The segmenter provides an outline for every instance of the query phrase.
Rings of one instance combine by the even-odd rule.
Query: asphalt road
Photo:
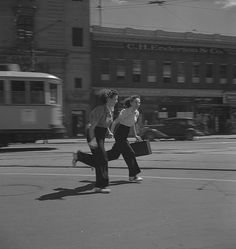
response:
[[[18,145],[0,149],[0,249],[129,249],[236,249],[236,239],[236,139],[206,139],[189,142],[165,141],[152,143],[153,155],[138,158],[139,165],[142,169],[143,182],[139,184],[127,182],[127,168],[122,158],[109,163],[110,186],[111,194],[98,194],[93,192],[94,172],[84,165],[79,164],[77,168],[71,168],[71,152],[78,148],[85,151],[89,149],[85,142],[61,143]],[[107,149],[113,144],[107,142]]]

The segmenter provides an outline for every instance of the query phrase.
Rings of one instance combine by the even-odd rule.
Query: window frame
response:
[[[72,27],[72,46],[75,47],[83,47],[84,43],[84,29],[81,27]]]

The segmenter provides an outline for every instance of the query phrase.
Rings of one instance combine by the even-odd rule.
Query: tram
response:
[[[9,71],[0,71],[0,146],[6,146],[10,143],[23,143],[34,142],[37,140],[63,137],[65,130],[63,125],[62,102],[62,80],[51,74],[35,72]]]

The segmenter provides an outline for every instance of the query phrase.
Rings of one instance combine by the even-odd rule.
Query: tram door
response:
[[[73,136],[79,136],[84,135],[85,131],[85,111],[83,110],[74,110],[76,111],[72,111],[72,130]]]

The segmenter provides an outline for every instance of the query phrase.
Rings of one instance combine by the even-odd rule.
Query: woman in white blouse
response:
[[[134,135],[138,141],[142,139],[137,135],[135,125],[138,119],[139,113],[138,109],[140,105],[140,98],[137,94],[129,98],[125,103],[126,108],[121,111],[117,119],[113,123],[111,127],[111,132],[114,133],[115,141],[116,141],[114,145],[110,151],[107,151],[108,159],[113,161],[113,158],[117,158],[121,153],[128,167],[129,171],[129,180],[132,182],[139,182],[143,180],[142,178],[137,175],[141,172],[136,159],[135,154],[129,143],[128,139],[127,139],[131,128],[135,129],[134,130]],[[114,131],[115,128],[115,133]]]

